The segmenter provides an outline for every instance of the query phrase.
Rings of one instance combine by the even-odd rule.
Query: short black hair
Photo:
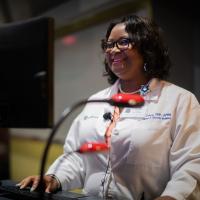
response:
[[[168,77],[171,66],[171,61],[169,56],[168,49],[164,43],[162,35],[162,30],[152,19],[138,16],[136,15],[130,15],[123,17],[120,21],[112,22],[109,24],[106,34],[105,39],[103,39],[101,45],[103,50],[103,45],[108,39],[112,30],[117,24],[124,23],[125,25],[125,29],[134,45],[142,56],[146,64],[147,72],[143,71],[148,78],[154,78],[165,79]],[[108,82],[113,85],[118,78],[110,69],[110,68],[105,58],[104,62],[105,70],[103,75],[108,77]]]

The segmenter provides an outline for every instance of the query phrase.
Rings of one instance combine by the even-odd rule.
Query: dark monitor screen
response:
[[[53,53],[54,31],[54,19],[47,17],[41,17],[39,18],[32,18],[28,20],[15,23],[11,23],[0,26],[0,127],[9,128],[45,128],[52,127],[53,121],[53,59],[54,51]]]

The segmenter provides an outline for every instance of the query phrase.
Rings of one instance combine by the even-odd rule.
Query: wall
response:
[[[172,82],[193,92],[200,101],[200,92],[199,88],[200,82],[199,83],[200,71],[200,58],[199,54],[200,50],[200,41],[199,37],[200,31],[200,26],[199,13],[196,6],[194,2],[187,2],[174,0],[173,2],[165,1],[153,0],[153,9],[154,17],[157,23],[163,28],[165,35],[166,40],[169,47],[169,51],[172,58],[172,69],[170,79]]]

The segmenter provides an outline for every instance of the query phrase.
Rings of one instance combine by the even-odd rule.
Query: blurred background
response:
[[[173,66],[169,80],[174,83],[193,92],[200,101],[200,92],[199,88],[200,82],[200,25],[198,7],[195,3],[197,1],[180,1],[176,0],[172,1],[156,0],[55,0],[0,0],[0,26],[7,24],[19,22],[41,16],[45,16],[54,18],[55,25],[54,30],[54,64],[53,84],[54,88],[54,104],[53,111],[54,123],[58,120],[64,108],[71,105],[81,99],[87,98],[94,93],[108,86],[106,78],[102,76],[103,70],[103,56],[100,46],[100,42],[104,35],[110,21],[121,17],[127,14],[132,13],[153,18],[163,29],[167,45],[168,44]],[[39,171],[40,161],[45,142],[51,129],[49,128],[39,129],[37,128],[0,128],[0,179],[12,179],[17,181],[30,174],[38,174]],[[70,125],[74,117],[79,111],[77,111],[72,117],[63,124],[55,138],[49,154],[47,166],[62,152],[62,146]]]

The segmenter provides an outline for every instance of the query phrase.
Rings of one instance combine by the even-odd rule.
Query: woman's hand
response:
[[[20,188],[21,189],[23,189],[28,186],[32,186],[31,187],[30,191],[33,191],[37,189],[39,183],[40,177],[41,176],[28,176],[17,184]],[[45,192],[50,193],[55,191],[60,188],[60,183],[53,177],[49,175],[45,175],[43,178],[44,185],[45,189],[44,188]]]
[[[159,197],[153,200],[177,200],[173,198],[174,197],[166,196],[161,196],[163,197]]]

